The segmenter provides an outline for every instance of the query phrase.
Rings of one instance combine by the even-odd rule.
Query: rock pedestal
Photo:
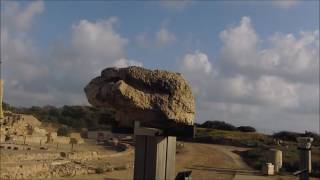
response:
[[[307,137],[300,137],[296,140],[298,140],[298,146],[300,159],[300,163],[299,166],[301,171],[307,170],[304,172],[306,173],[301,173],[300,176],[300,180],[309,180],[309,176],[308,173],[311,173],[312,169],[311,156],[311,145],[313,141],[313,138]]]

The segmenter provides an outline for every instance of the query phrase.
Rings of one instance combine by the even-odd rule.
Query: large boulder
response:
[[[115,118],[119,126],[124,127],[133,127],[135,121],[140,121],[141,125],[150,127],[165,128],[179,125],[193,125],[195,110],[194,98],[190,87],[180,74],[161,70],[149,70],[144,68],[131,66],[133,67],[121,68],[108,68],[102,71],[101,76],[95,78],[85,87],[85,91],[89,103],[96,107],[107,108],[111,108],[115,110]]]

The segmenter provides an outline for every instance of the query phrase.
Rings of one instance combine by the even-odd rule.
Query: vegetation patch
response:
[[[255,147],[273,143],[272,139],[269,136],[262,134],[254,132],[229,131],[205,128],[197,128],[197,132],[194,141],[204,143],[209,143],[227,145],[237,146],[244,147]]]
[[[86,106],[62,106],[64,107],[46,106],[42,107],[34,106],[26,108],[27,107],[14,107],[6,103],[3,103],[4,110],[10,111],[16,113],[29,114],[34,116],[41,121],[46,123],[50,123],[59,125],[63,125],[79,130],[82,128],[95,129],[103,127],[103,125],[110,125],[115,123],[114,116],[114,112],[110,109],[99,109],[94,107]]]
[[[59,136],[69,136],[70,132],[69,128],[64,126],[59,128],[58,127],[57,134]]]

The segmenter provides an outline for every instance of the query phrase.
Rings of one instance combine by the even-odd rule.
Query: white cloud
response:
[[[114,27],[118,20],[116,17],[112,17],[105,20],[95,21],[82,20],[72,26],[71,46],[68,48],[58,44],[52,56],[55,57],[51,60],[54,68],[51,73],[55,75],[55,80],[56,82],[55,87],[57,87],[61,90],[65,91],[66,94],[72,92],[73,96],[77,95],[82,98],[83,103],[86,102],[86,98],[82,95],[84,94],[82,90],[85,85],[93,78],[101,73],[104,68],[112,66],[121,67],[132,65],[142,66],[142,63],[132,60],[125,59],[125,47],[129,41],[117,32]],[[69,81],[67,86],[64,81]]]
[[[282,79],[274,76],[262,76],[256,83],[255,81],[255,86],[252,93],[255,93],[255,98],[264,103],[274,106],[289,108],[293,108],[298,106],[298,102],[297,85],[286,82]]]
[[[133,65],[142,66],[141,62],[126,59],[124,50],[129,41],[117,32],[114,27],[118,20],[115,16],[104,20],[94,21],[82,20],[72,25],[70,39],[65,39],[49,46],[53,47],[43,54],[29,36],[28,29],[36,17],[44,10],[44,5],[42,1],[36,1],[27,4],[24,8],[20,8],[20,4],[14,3],[4,7],[6,14],[5,22],[1,28],[1,48],[3,64],[3,74],[5,81],[5,99],[11,103],[17,105],[45,105],[49,103],[54,105],[69,104],[88,104],[84,95],[83,88],[92,78],[100,74],[101,70],[109,66],[124,66]],[[14,32],[8,30],[13,28],[18,29]],[[21,15],[28,16],[22,19]]]
[[[197,51],[193,54],[186,54],[182,62],[181,69],[185,72],[191,72],[196,71],[194,72],[200,73],[202,72],[206,74],[210,74],[212,70],[212,66],[208,59],[208,56],[201,52]]]
[[[223,45],[221,49],[221,57],[224,62],[229,63],[235,64],[240,67],[251,65],[256,58],[256,49],[259,43],[259,39],[252,26],[250,18],[245,16],[241,20],[239,26],[233,27],[223,31],[219,34]]]
[[[27,7],[26,6],[23,10],[19,3],[15,2],[5,2],[4,4],[5,6],[3,14],[3,18],[2,18],[4,27],[5,26],[12,31],[24,31],[28,29],[30,27],[35,16],[42,13],[44,10],[44,2],[41,0],[31,2]]]
[[[263,49],[259,48],[262,41],[256,33],[252,25],[250,18],[246,17],[243,17],[238,26],[230,28],[221,32],[220,34],[220,38],[222,42],[222,46],[219,59],[226,72],[231,68],[234,72],[238,72],[253,76],[259,76],[265,74],[279,76],[294,81],[317,82],[317,75],[319,71],[319,53],[318,49],[319,43],[319,32],[318,30],[311,32],[301,32],[298,38],[291,34],[286,35],[278,33],[269,38],[269,48]]]
[[[180,70],[190,83],[196,97],[197,107],[197,112],[201,113],[202,121],[209,119],[231,120],[237,124],[242,125],[250,124],[260,127],[267,122],[272,125],[265,127],[270,128],[273,124],[286,121],[287,123],[291,120],[290,130],[305,131],[301,128],[306,128],[316,131],[318,126],[309,126],[301,124],[298,118],[293,118],[293,114],[314,124],[318,121],[319,97],[319,30],[307,32],[301,32],[298,37],[291,34],[286,35],[278,33],[270,37],[268,41],[261,40],[255,31],[249,17],[243,17],[239,25],[228,28],[220,33],[220,38],[222,42],[221,50],[216,60],[209,60],[204,52],[197,52],[194,54],[187,54],[181,61],[180,66]],[[262,42],[268,42],[267,46],[262,46]],[[279,126],[279,128],[289,129],[284,126]]]
[[[48,72],[48,68],[41,66],[37,66],[40,62],[39,52],[33,43],[29,36],[26,35],[27,31],[33,20],[34,16],[42,12],[44,8],[42,1],[34,1],[24,8],[22,8],[15,2],[8,2],[3,5],[5,5],[3,15],[2,13],[4,22],[1,25],[1,56],[3,64],[6,68],[3,69],[4,73],[8,74],[12,79],[16,78],[20,78],[20,81],[24,81],[28,82],[34,79],[41,77],[46,76]],[[15,32],[15,36],[11,35]],[[14,71],[9,70],[14,68]]]
[[[157,32],[156,33],[156,44],[161,45],[166,45],[171,43],[175,41],[176,39],[175,35],[166,28],[165,27],[161,27],[161,29]]]
[[[122,37],[117,33],[116,33],[114,29],[114,25],[117,21],[117,18],[111,17],[110,19],[95,22],[91,22],[86,20],[82,20],[77,24],[72,26],[73,32],[72,43],[73,47],[77,49],[81,55],[81,56],[85,56],[96,59],[98,58],[107,59],[114,59],[124,54],[123,50],[125,45],[128,43],[128,40]]]
[[[244,125],[263,126],[270,129],[275,123],[284,122],[276,128],[299,130],[316,130],[314,124],[318,122],[319,98],[319,30],[302,32],[298,34],[285,34],[277,33],[266,39],[261,39],[255,30],[250,18],[244,16],[238,25],[228,28],[220,33],[220,37],[222,44],[221,50],[215,59],[209,58],[206,52],[198,51],[186,54],[181,60],[179,69],[190,83],[196,97],[198,118],[200,113],[202,120],[210,119],[231,120],[237,124]],[[74,24],[71,28],[71,37],[52,45],[52,49],[43,54],[29,36],[28,31],[32,26],[34,19],[44,11],[43,1],[34,1],[23,7],[15,2],[5,4],[2,18],[1,35],[1,53],[4,63],[3,74],[5,78],[5,99],[16,105],[44,105],[48,103],[56,105],[67,104],[87,104],[82,88],[94,77],[100,74],[101,70],[108,66],[125,67],[130,65],[143,66],[141,62],[126,57],[125,48],[130,42],[115,29],[118,19],[114,17],[98,21],[91,21],[84,19]],[[162,25],[158,32],[149,34],[153,37],[148,39],[147,33],[143,34],[135,39],[145,46],[167,45],[177,40],[175,35]]]
[[[301,2],[298,0],[275,0],[271,2],[276,6],[281,8],[285,8],[285,9],[293,7],[299,4]]]
[[[116,61],[115,61],[113,65],[116,67],[121,68],[131,66],[137,66],[142,67],[143,65],[142,63],[134,60],[130,60],[123,58],[120,59]]]
[[[195,51],[194,53],[190,53],[185,55],[183,59],[179,62],[179,70],[186,78],[192,86],[193,93],[197,96],[199,97],[203,97],[207,96],[208,92],[207,91],[209,88],[209,82],[211,78],[213,78],[215,72],[212,71],[214,71],[213,66],[209,60],[207,54],[204,53],[199,51]]]
[[[266,70],[270,71],[270,73],[281,74],[290,78],[290,76],[298,78],[301,77],[307,79],[311,79],[316,80],[315,78],[318,73],[319,69],[319,53],[316,42],[319,42],[319,31],[312,32],[301,32],[298,38],[291,34],[284,35],[282,34],[278,34],[274,35],[271,39],[272,48],[266,49],[259,51],[261,60],[259,65]]]

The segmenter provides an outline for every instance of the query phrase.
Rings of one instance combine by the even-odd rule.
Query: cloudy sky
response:
[[[293,0],[285,1],[208,1],[204,2],[190,1],[148,1],[124,2],[88,1],[1,1],[1,58],[3,62],[2,76],[5,81],[5,101],[18,106],[47,105],[83,105],[87,103],[83,90],[84,86],[104,68],[110,66],[124,67],[130,65],[135,65],[153,69],[163,69],[181,72],[191,85],[196,99],[197,107],[196,122],[200,123],[207,120],[222,120],[238,125],[251,125],[262,131],[271,132],[281,130],[291,130],[303,132],[307,130],[319,132],[319,1],[300,2]]]

